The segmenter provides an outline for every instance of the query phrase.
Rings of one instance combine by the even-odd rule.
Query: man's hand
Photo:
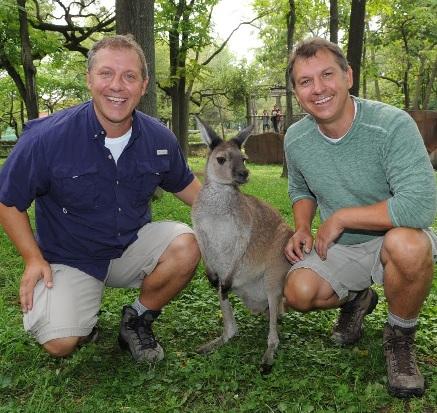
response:
[[[21,280],[19,293],[20,297],[21,308],[24,313],[26,313],[32,309],[33,305],[33,294],[36,283],[43,278],[46,288],[53,288],[53,282],[51,268],[48,262],[43,259],[35,259],[26,263],[26,267]]]
[[[313,238],[311,234],[310,230],[297,230],[294,234],[290,239],[287,244],[284,251],[287,258],[293,264],[304,259],[304,253],[310,253],[313,243]]]
[[[339,218],[337,213],[333,213],[325,222],[321,224],[317,232],[315,239],[314,246],[317,253],[322,260],[326,260],[327,254],[329,248],[333,243],[343,232],[345,228],[343,226]]]

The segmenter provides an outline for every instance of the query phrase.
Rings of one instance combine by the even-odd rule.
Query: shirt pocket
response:
[[[56,198],[61,206],[76,209],[94,209],[97,205],[97,174],[98,170],[96,165],[88,165],[90,166],[79,167],[60,167],[53,171],[54,181],[53,189]]]
[[[169,160],[164,158],[162,159],[142,160],[136,162],[135,185],[136,190],[135,205],[141,205],[148,202],[158,186],[162,183],[164,176],[169,170]]]

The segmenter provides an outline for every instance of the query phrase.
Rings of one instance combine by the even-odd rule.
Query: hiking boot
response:
[[[342,305],[339,317],[331,335],[331,339],[339,345],[350,345],[355,343],[362,337],[363,331],[363,321],[365,316],[372,313],[378,302],[378,294],[370,288],[369,288],[362,291],[360,291],[354,299]]]
[[[91,332],[87,336],[83,337],[80,338],[78,343],[76,347],[80,348],[90,343],[93,343],[97,341],[99,334],[99,332],[97,326],[94,326]]]
[[[424,392],[424,379],[417,366],[415,358],[414,341],[416,328],[403,328],[397,326],[393,327],[386,323],[384,328],[383,339],[384,352],[386,360],[388,380],[388,387],[389,391],[393,396],[401,398],[406,398],[414,396],[422,396]]]
[[[134,308],[129,305],[123,306],[120,328],[120,332],[118,338],[119,345],[124,350],[128,350],[134,359],[138,362],[148,361],[149,362],[158,362],[164,358],[164,351],[155,338],[152,329],[152,323],[159,315],[161,311],[156,311],[148,310],[140,316]]]

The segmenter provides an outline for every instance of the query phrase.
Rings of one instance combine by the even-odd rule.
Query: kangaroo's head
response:
[[[196,117],[197,125],[200,131],[202,139],[209,146],[209,154],[206,169],[206,181],[215,182],[227,185],[238,185],[246,183],[248,179],[249,172],[245,165],[247,159],[246,155],[242,153],[241,149],[253,130],[253,124],[239,132],[237,136],[228,141],[224,141],[212,130],[210,126],[206,124]]]

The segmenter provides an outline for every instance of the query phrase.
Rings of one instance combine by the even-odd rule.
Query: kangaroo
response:
[[[269,320],[268,346],[263,356],[260,369],[262,373],[270,373],[279,341],[277,330],[277,320],[282,303],[283,282],[291,266],[284,255],[284,248],[293,232],[275,209],[253,196],[241,193],[238,187],[248,181],[249,172],[245,165],[246,157],[240,150],[252,131],[253,127],[246,128],[230,141],[224,141],[206,124],[197,117],[197,123],[204,141],[209,147],[209,154],[205,170],[205,182],[192,209],[193,228],[197,238],[210,282],[217,287],[224,326],[222,335],[198,348],[198,353],[210,353],[239,333],[227,292],[231,291],[240,298],[253,314],[257,314],[268,310]]]

